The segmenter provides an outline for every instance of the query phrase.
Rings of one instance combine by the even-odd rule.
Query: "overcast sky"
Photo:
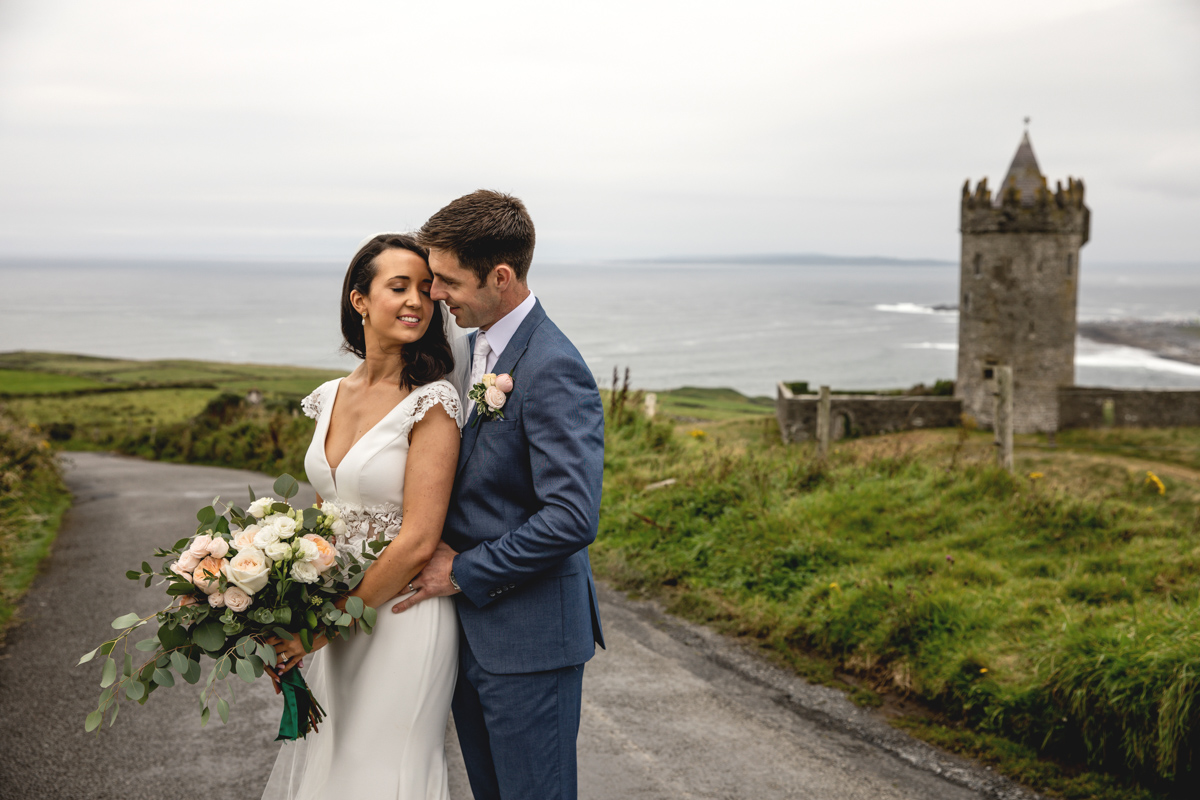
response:
[[[525,199],[538,227],[540,260],[700,254],[815,252],[957,259],[958,197],[964,178],[1001,180],[1029,114],[1034,149],[1049,180],[1083,176],[1094,219],[1086,258],[1097,260],[1200,260],[1200,0],[932,0],[812,2],[606,0],[602,2],[312,2],[308,0],[0,0],[0,255],[347,257],[362,237],[376,231],[414,228],[448,200],[481,186],[509,191]]]

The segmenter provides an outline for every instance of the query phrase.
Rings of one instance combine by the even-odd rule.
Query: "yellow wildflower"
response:
[[[1033,480],[1044,478],[1044,473],[1040,472],[1031,472],[1028,477]]]
[[[841,591],[838,583],[836,582],[832,582],[829,586],[830,590]]]
[[[692,437],[698,439],[702,439],[707,436],[706,432],[700,429],[694,429],[688,434]]]
[[[1161,479],[1152,472],[1147,470],[1147,477],[1145,481],[1146,485],[1151,486],[1157,489],[1158,494],[1163,495],[1165,494],[1165,486]]]
[[[989,670],[985,667],[984,668],[980,668],[980,674],[984,674],[988,673]]]

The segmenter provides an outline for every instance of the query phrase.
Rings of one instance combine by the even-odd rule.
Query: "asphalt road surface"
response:
[[[110,621],[131,610],[145,615],[158,608],[163,597],[122,576],[154,550],[194,532],[193,513],[216,495],[241,501],[249,483],[259,495],[270,491],[271,479],[251,472],[149,462],[105,454],[80,453],[67,456],[67,481],[76,496],[46,569],[26,598],[0,658],[0,798],[148,800],[169,797],[254,799],[260,795],[280,745],[273,741],[281,705],[265,679],[248,686],[234,678],[237,696],[228,725],[199,726],[198,685],[156,691],[147,706],[125,703],[114,726],[97,735],[84,733],[83,718],[94,708],[99,691],[99,662],[76,667],[77,658],[111,635]],[[601,587],[601,610],[609,646],[586,666],[580,745],[580,795],[584,800],[686,798],[863,800],[963,800],[1034,797],[991,773],[898,734],[875,714],[854,707],[838,692],[810,685],[764,663],[719,636],[661,613],[653,604],[634,602]],[[453,800],[471,798],[452,728],[447,736]],[[299,501],[311,503],[311,490],[305,486]]]

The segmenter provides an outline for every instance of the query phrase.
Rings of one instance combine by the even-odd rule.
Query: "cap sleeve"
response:
[[[406,419],[402,431],[405,436],[410,435],[414,425],[423,419],[427,411],[432,408],[440,406],[455,422],[461,430],[462,424],[460,416],[461,402],[457,392],[450,383],[443,380],[434,382],[421,387],[414,391],[415,400],[411,414]]]
[[[301,401],[301,408],[304,414],[314,420],[318,418],[325,405],[329,390],[337,381],[328,381],[318,387]]]

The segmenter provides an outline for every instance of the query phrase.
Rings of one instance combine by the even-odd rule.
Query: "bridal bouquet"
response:
[[[336,507],[330,504],[298,510],[287,502],[300,490],[296,479],[284,474],[274,483],[274,491],[284,498],[256,498],[251,488],[249,509],[226,505],[218,512],[219,497],[196,514],[200,523],[195,536],[181,539],[168,549],[157,549],[153,556],[166,559],[156,571],[147,560],[125,575],[148,586],[159,576],[173,602],[146,618],[131,612],[111,622],[120,633],[80,658],[79,665],[103,656],[98,707],[87,716],[85,730],[97,730],[107,712],[110,726],[115,721],[122,698],[144,704],[155,688],[174,686],[177,675],[191,685],[200,681],[202,660],[214,661],[200,698],[202,727],[207,724],[213,702],[222,721],[227,722],[234,686],[226,679],[233,674],[248,684],[276,665],[276,653],[267,640],[274,635],[287,640],[297,637],[308,651],[317,636],[348,636],[355,626],[369,634],[376,622],[376,611],[351,596],[340,610],[335,602],[359,584],[366,569],[357,558],[337,553],[332,536],[346,534],[346,525]],[[285,703],[278,739],[297,739],[314,730],[325,715],[296,668],[279,679]],[[386,544],[381,537],[363,543],[361,559],[373,561]],[[132,644],[132,634],[153,620],[159,624],[156,634]]]

